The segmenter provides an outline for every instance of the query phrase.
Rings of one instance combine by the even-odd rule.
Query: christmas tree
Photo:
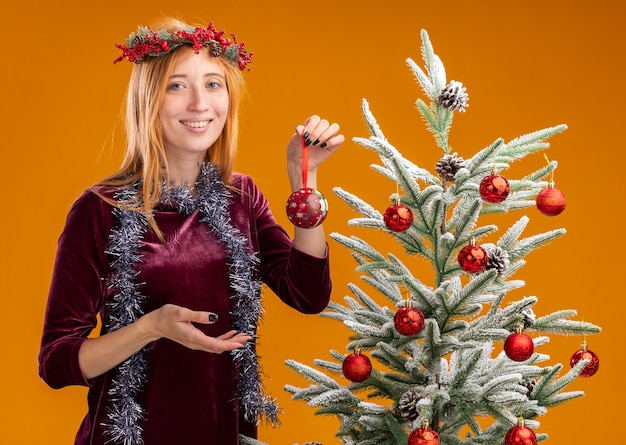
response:
[[[501,174],[511,163],[549,148],[547,139],[567,129],[565,124],[526,134],[508,142],[498,139],[466,160],[452,152],[448,139],[455,113],[466,111],[468,96],[461,82],[447,81],[444,65],[435,53],[425,30],[421,33],[424,70],[410,58],[406,60],[427,100],[417,99],[417,108],[443,155],[434,163],[434,174],[408,160],[386,139],[365,99],[361,108],[371,136],[353,139],[356,143],[376,153],[381,163],[371,167],[392,182],[396,190],[385,213],[338,186],[333,191],[360,215],[348,224],[387,232],[410,258],[417,256],[432,266],[435,283],[428,284],[414,274],[398,255],[381,253],[361,238],[333,233],[330,237],[351,251],[361,277],[376,296],[355,284],[348,285],[352,295],[345,297],[345,305],[332,302],[322,315],[338,320],[353,332],[346,347],[348,354],[330,350],[331,360],[314,360],[314,367],[288,359],[287,365],[310,381],[311,385],[302,389],[288,384],[284,389],[317,409],[316,414],[337,416],[341,424],[337,435],[344,444],[375,445],[533,444],[546,439],[548,435],[534,432],[539,426],[536,418],[554,406],[584,394],[580,391],[565,391],[566,386],[580,375],[591,376],[598,369],[598,357],[584,345],[571,358],[567,370],[560,364],[546,364],[551,357],[538,351],[549,339],[546,334],[585,335],[600,332],[598,325],[571,319],[577,315],[575,310],[562,310],[537,318],[532,309],[539,299],[529,295],[516,300],[508,293],[524,286],[524,281],[512,278],[523,267],[527,254],[565,234],[564,228],[522,237],[530,218],[524,215],[503,233],[494,224],[479,225],[480,216],[520,210],[536,205],[543,214],[555,216],[565,208],[565,197],[553,182],[557,162],[546,158],[546,165],[520,179],[507,179]]]

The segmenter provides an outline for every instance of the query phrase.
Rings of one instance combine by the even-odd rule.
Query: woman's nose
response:
[[[209,108],[209,103],[207,95],[203,91],[198,89],[194,89],[191,94],[189,108],[195,111],[203,111]]]

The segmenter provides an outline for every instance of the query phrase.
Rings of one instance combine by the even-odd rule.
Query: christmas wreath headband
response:
[[[191,45],[197,55],[203,47],[207,47],[212,57],[218,57],[222,56],[230,63],[243,71],[251,60],[253,53],[246,50],[243,42],[238,42],[235,35],[231,34],[232,38],[224,37],[225,31],[216,29],[212,22],[206,28],[196,27],[190,27],[171,33],[165,30],[154,31],[149,27],[138,27],[137,31],[130,34],[125,44],[116,44],[115,46],[122,51],[122,55],[113,62],[116,63],[126,59],[134,63],[140,63],[147,57],[160,57],[183,45]]]

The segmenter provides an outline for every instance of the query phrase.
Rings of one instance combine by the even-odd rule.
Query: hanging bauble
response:
[[[391,231],[398,232],[406,231],[410,227],[414,217],[410,208],[403,204],[394,204],[387,208],[384,214],[384,222],[386,227]]]
[[[510,187],[508,181],[502,176],[495,174],[490,174],[482,179],[479,188],[480,194],[483,200],[490,203],[500,203],[506,199],[510,192]]]
[[[488,261],[488,256],[485,250],[481,247],[476,245],[472,242],[470,245],[463,247],[459,253],[457,260],[462,270],[469,273],[477,273],[482,272],[486,268]]]
[[[428,427],[428,422],[424,422],[421,428],[412,431],[409,436],[408,441],[408,445],[440,445],[440,439],[438,433]]]
[[[290,221],[296,226],[302,228],[312,228],[317,226],[323,222],[326,217],[328,209],[328,205],[327,201],[321,193],[315,189],[304,187],[292,193],[287,201],[286,208],[287,215]]]
[[[399,309],[394,316],[394,326],[397,332],[405,336],[413,336],[422,331],[425,321],[423,313],[417,308],[411,307],[410,305]]]
[[[564,193],[557,188],[551,186],[545,189],[544,189],[537,195],[536,202],[537,209],[543,214],[549,216],[555,216],[561,213],[566,208],[566,198]]]
[[[579,375],[582,377],[589,377],[594,375],[598,371],[600,362],[598,356],[592,351],[587,348],[586,343],[583,343],[580,349],[573,354],[570,360],[570,364],[573,368],[580,360],[586,359],[590,361],[583,369]]]
[[[509,335],[506,339],[504,345],[504,352],[510,359],[519,362],[524,361],[531,357],[534,351],[534,345],[531,337],[521,332],[516,332]]]
[[[533,430],[528,427],[524,425],[524,420],[520,418],[517,425],[512,427],[505,436],[505,445],[536,445],[538,441],[536,435]]]
[[[347,356],[342,363],[342,370],[345,377],[352,382],[360,382],[366,380],[370,375],[372,370],[372,366],[369,358],[358,351]]]

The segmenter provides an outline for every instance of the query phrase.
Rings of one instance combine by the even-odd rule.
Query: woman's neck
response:
[[[194,185],[200,172],[200,165],[202,160],[195,159],[193,160],[187,160],[183,162],[177,160],[174,162],[168,159],[168,165],[170,181],[175,184],[187,185],[191,189]]]

